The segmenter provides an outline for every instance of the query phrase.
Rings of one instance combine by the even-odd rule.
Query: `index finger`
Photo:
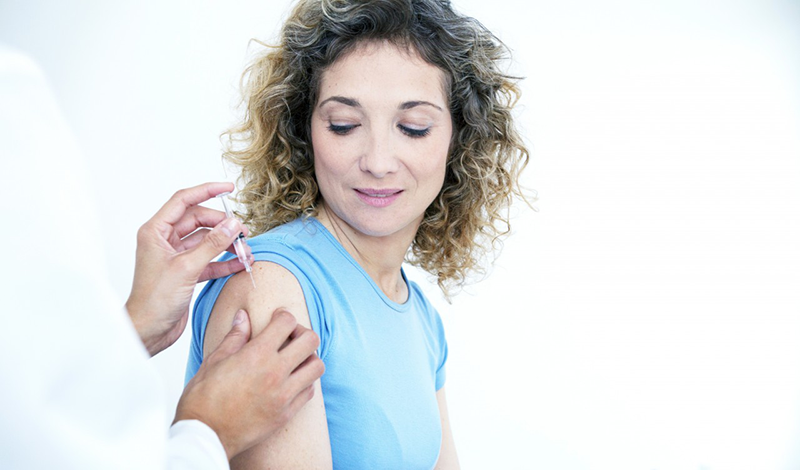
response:
[[[210,182],[189,188],[178,190],[162,207],[151,220],[155,220],[172,225],[178,222],[184,214],[188,208],[199,204],[225,192],[233,191],[234,187],[233,183],[221,182]]]
[[[270,352],[276,352],[280,350],[283,344],[290,340],[290,336],[294,333],[297,325],[297,321],[293,315],[282,308],[278,308],[274,312],[267,326],[259,333],[255,337],[251,342],[253,345],[257,344],[261,344]]]
[[[319,338],[313,331],[302,326],[298,325],[290,340],[281,351],[291,367],[292,371],[309,358],[321,344]]]

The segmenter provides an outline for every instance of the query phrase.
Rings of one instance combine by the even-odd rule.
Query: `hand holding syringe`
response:
[[[252,270],[249,262],[247,258],[247,254],[245,248],[246,239],[243,233],[240,233],[233,243],[235,252],[239,260],[244,266],[246,271],[250,276],[254,288],[256,287],[252,273]],[[226,197],[231,193],[229,191],[215,196],[221,200],[227,217],[232,219],[234,216],[228,205]]]

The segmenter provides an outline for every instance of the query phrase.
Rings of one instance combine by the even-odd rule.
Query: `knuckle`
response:
[[[273,317],[277,323],[287,328],[293,328],[297,322],[295,317],[290,313],[286,310],[281,308],[274,313]]]
[[[237,324],[239,325],[234,325],[226,335],[226,338],[236,338],[244,335],[244,332],[242,331],[241,324]]]
[[[311,338],[311,343],[313,347],[313,349],[317,349],[320,345],[320,339],[318,335],[314,332],[310,330],[308,332]]]
[[[187,256],[179,255],[174,258],[173,265],[174,269],[179,273],[182,273],[193,270],[193,265],[192,261]]]
[[[290,403],[291,403],[294,397],[292,393],[288,390],[283,390],[277,395],[279,402],[279,406],[284,407]]]
[[[187,189],[181,189],[177,191],[172,195],[171,200],[178,201],[182,201],[187,193]]]
[[[324,362],[320,359],[315,356],[314,357],[309,365],[311,368],[311,370],[316,377],[321,377],[324,373],[326,369]]]
[[[297,340],[301,342],[301,344],[305,346],[306,349],[315,350],[319,345],[320,341],[318,336],[312,330],[306,329],[298,336]]]
[[[273,389],[277,388],[280,383],[280,377],[278,373],[273,369],[264,372],[262,380],[266,388]]]
[[[207,241],[214,247],[222,250],[230,244],[226,235],[220,230],[211,230],[206,236]]]
[[[150,223],[148,222],[140,226],[140,227],[137,232],[137,243],[141,243],[147,240],[150,230]]]

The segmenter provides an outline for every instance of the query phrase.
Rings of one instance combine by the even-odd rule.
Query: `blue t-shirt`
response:
[[[416,284],[407,280],[409,297],[403,305],[390,300],[325,227],[313,217],[298,219],[248,240],[256,261],[271,261],[287,269],[295,276],[303,290],[312,328],[320,337],[319,356],[327,366],[321,382],[330,438],[334,469],[431,469],[436,465],[441,445],[441,422],[435,393],[444,385],[447,348],[441,319]],[[226,281],[226,277],[208,283],[199,295],[194,307],[192,343],[186,377],[187,382],[195,374],[201,363],[205,329],[214,304]]]

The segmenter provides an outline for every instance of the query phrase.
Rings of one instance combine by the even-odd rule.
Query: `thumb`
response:
[[[234,218],[230,218],[224,220],[205,235],[197,246],[178,255],[184,257],[191,259],[190,264],[195,267],[198,274],[215,258],[228,249],[237,237],[244,229],[240,221]]]
[[[249,341],[251,333],[251,326],[249,316],[245,310],[239,309],[234,317],[231,329],[219,345],[205,361],[212,364],[223,360],[238,352]]]

